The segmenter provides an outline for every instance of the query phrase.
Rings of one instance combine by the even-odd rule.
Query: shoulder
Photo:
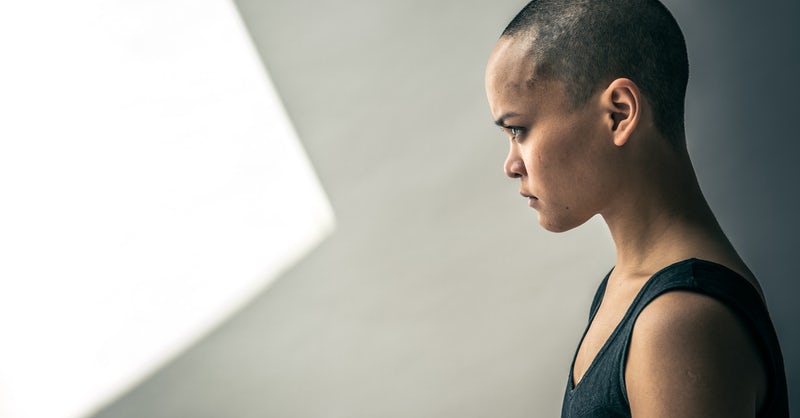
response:
[[[660,295],[644,308],[636,320],[631,338],[625,373],[626,388],[633,416],[659,417],[664,416],[676,417],[691,416],[719,417],[754,416],[763,399],[766,385],[766,376],[756,343],[747,328],[732,310],[716,299],[695,292],[676,290]]]

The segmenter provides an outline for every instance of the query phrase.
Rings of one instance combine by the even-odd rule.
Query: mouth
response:
[[[538,206],[538,197],[535,196],[524,192],[520,192],[521,196],[528,199],[528,205],[532,208],[536,209]]]

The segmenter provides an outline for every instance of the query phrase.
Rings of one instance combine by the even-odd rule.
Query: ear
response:
[[[640,91],[637,85],[631,80],[624,78],[620,78],[612,81],[603,93],[603,104],[606,110],[608,117],[608,126],[613,137],[614,144],[618,146],[623,146],[628,140],[637,127],[642,111],[642,99]]]

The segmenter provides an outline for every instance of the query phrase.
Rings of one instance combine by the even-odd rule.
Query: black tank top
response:
[[[755,337],[767,370],[768,394],[757,417],[782,418],[789,416],[787,387],[782,355],[774,328],[765,305],[756,290],[746,279],[724,266],[704,260],[688,259],[671,265],[654,274],[641,289],[624,316],[602,347],[578,384],[573,387],[573,376],[574,358],[571,366],[562,407],[562,418],[593,417],[631,417],[624,379],[625,361],[634,324],[639,314],[653,299],[670,290],[686,290],[705,294],[725,304],[744,322]],[[591,307],[589,326],[601,304],[610,272],[600,284]]]

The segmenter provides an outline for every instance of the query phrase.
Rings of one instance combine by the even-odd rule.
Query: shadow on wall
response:
[[[800,195],[798,191],[800,144],[795,124],[800,112],[800,86],[796,79],[800,71],[800,31],[797,24],[800,17],[800,2],[785,0],[771,2],[769,7],[754,8],[752,3],[741,0],[702,2],[672,0],[667,2],[685,31],[690,56],[691,72],[687,106],[687,124],[689,147],[704,191],[721,224],[737,249],[761,281],[782,346],[788,378],[791,405],[800,406],[800,329],[795,325],[800,312],[796,298],[800,293],[800,282],[794,262],[800,254]]]

